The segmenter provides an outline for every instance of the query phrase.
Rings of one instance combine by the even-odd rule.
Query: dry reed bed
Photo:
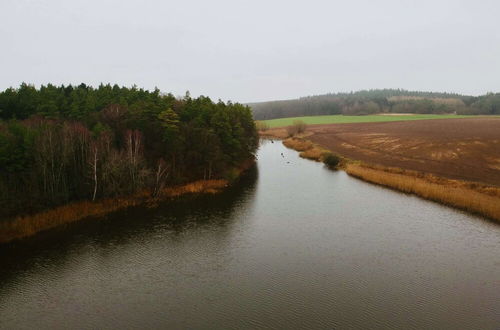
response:
[[[310,141],[299,138],[292,137],[287,139],[282,142],[287,147],[299,151],[299,155],[300,157],[316,161],[322,161],[324,155],[329,152],[329,151],[315,144]]]
[[[165,188],[158,197],[153,198],[149,192],[144,191],[125,198],[116,198],[104,199],[96,202],[82,201],[72,203],[32,215],[22,216],[17,217],[11,220],[0,222],[0,243],[6,243],[16,239],[24,238],[45,230],[51,229],[60,225],[81,220],[90,217],[99,217],[118,210],[147,203],[152,206],[161,201],[187,194],[206,193],[216,193],[220,191],[230,183],[226,180],[201,180],[187,184],[173,187]]]
[[[495,220],[500,221],[500,189],[498,188],[471,183],[445,179],[429,175],[396,169],[383,169],[380,167],[372,167],[353,163],[349,163],[345,166],[345,170],[348,174],[369,182],[396,189],[407,193],[411,193],[421,197],[487,217]]]

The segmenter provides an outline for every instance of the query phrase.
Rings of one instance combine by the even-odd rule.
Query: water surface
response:
[[[385,328],[496,329],[500,323],[500,226],[477,217],[408,195],[382,188],[349,177],[343,172],[328,171],[321,164],[299,158],[296,152],[285,148],[279,142],[263,144],[258,154],[258,166],[239,184],[221,195],[187,199],[155,209],[136,208],[98,220],[86,221],[48,232],[28,240],[0,248],[0,329],[105,328],[212,328],[217,329],[240,328]]]

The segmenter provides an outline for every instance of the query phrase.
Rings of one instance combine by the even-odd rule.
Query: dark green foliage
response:
[[[489,94],[482,96],[472,98],[468,101],[470,102],[470,106],[459,113],[464,114],[490,115],[500,115],[500,93],[492,94],[494,93],[489,93]]]
[[[319,95],[304,97],[298,99],[257,103],[249,104],[256,119],[263,120],[279,118],[305,116],[342,114],[347,115],[364,115],[380,113],[405,113],[438,114],[452,113],[463,114],[500,114],[500,94],[489,94],[478,97],[465,96],[457,94],[407,91],[398,89],[383,89],[381,90],[368,90],[356,92]]]
[[[0,168],[4,171],[9,173],[26,171],[29,168],[32,161],[32,152],[34,135],[18,122],[13,120],[4,128],[0,130]]]
[[[332,169],[335,169],[339,165],[341,161],[340,157],[336,155],[331,153],[328,153],[323,156],[323,161],[326,166]]]
[[[82,84],[78,86],[43,86],[39,89],[24,84],[18,89],[8,89],[0,94],[0,115],[4,120],[0,122],[0,216],[10,216],[21,213],[34,211],[76,200],[117,196],[129,194],[145,189],[155,192],[169,184],[177,184],[199,179],[209,179],[225,177],[244,160],[253,157],[258,144],[258,137],[250,109],[240,104],[213,102],[207,97],[192,98],[188,95],[182,99],[177,99],[170,94],[162,94],[157,89],[152,92],[141,89],[102,85],[96,89]]]

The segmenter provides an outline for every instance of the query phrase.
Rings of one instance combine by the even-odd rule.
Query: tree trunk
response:
[[[94,189],[93,194],[92,201],[95,201],[97,190],[97,186],[98,182],[97,177],[97,154],[98,150],[96,146],[94,149],[93,169],[94,185]]]

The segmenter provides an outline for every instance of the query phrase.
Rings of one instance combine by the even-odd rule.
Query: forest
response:
[[[19,88],[10,88],[0,93],[0,216],[6,218],[16,215],[35,212],[78,200],[95,200],[108,197],[125,196],[146,189],[154,195],[166,186],[190,182],[194,180],[221,178],[231,179],[235,174],[235,170],[242,162],[253,158],[258,144],[258,137],[249,107],[236,103],[213,102],[210,98],[202,96],[193,99],[188,93],[182,98],[162,93],[157,89],[150,91],[134,87],[129,88],[102,84],[96,88],[82,84],[78,86],[62,86],[46,85],[39,88],[23,83]]]
[[[462,115],[500,115],[500,93],[491,93],[476,97],[457,94],[428,92],[410,91],[398,89],[379,89],[377,90],[365,90],[356,92],[319,95],[303,97],[298,99],[255,103],[248,104],[251,108],[255,119],[262,120],[289,117],[342,114],[347,115],[364,115],[382,113],[407,113],[430,114],[450,114],[454,113]]]

